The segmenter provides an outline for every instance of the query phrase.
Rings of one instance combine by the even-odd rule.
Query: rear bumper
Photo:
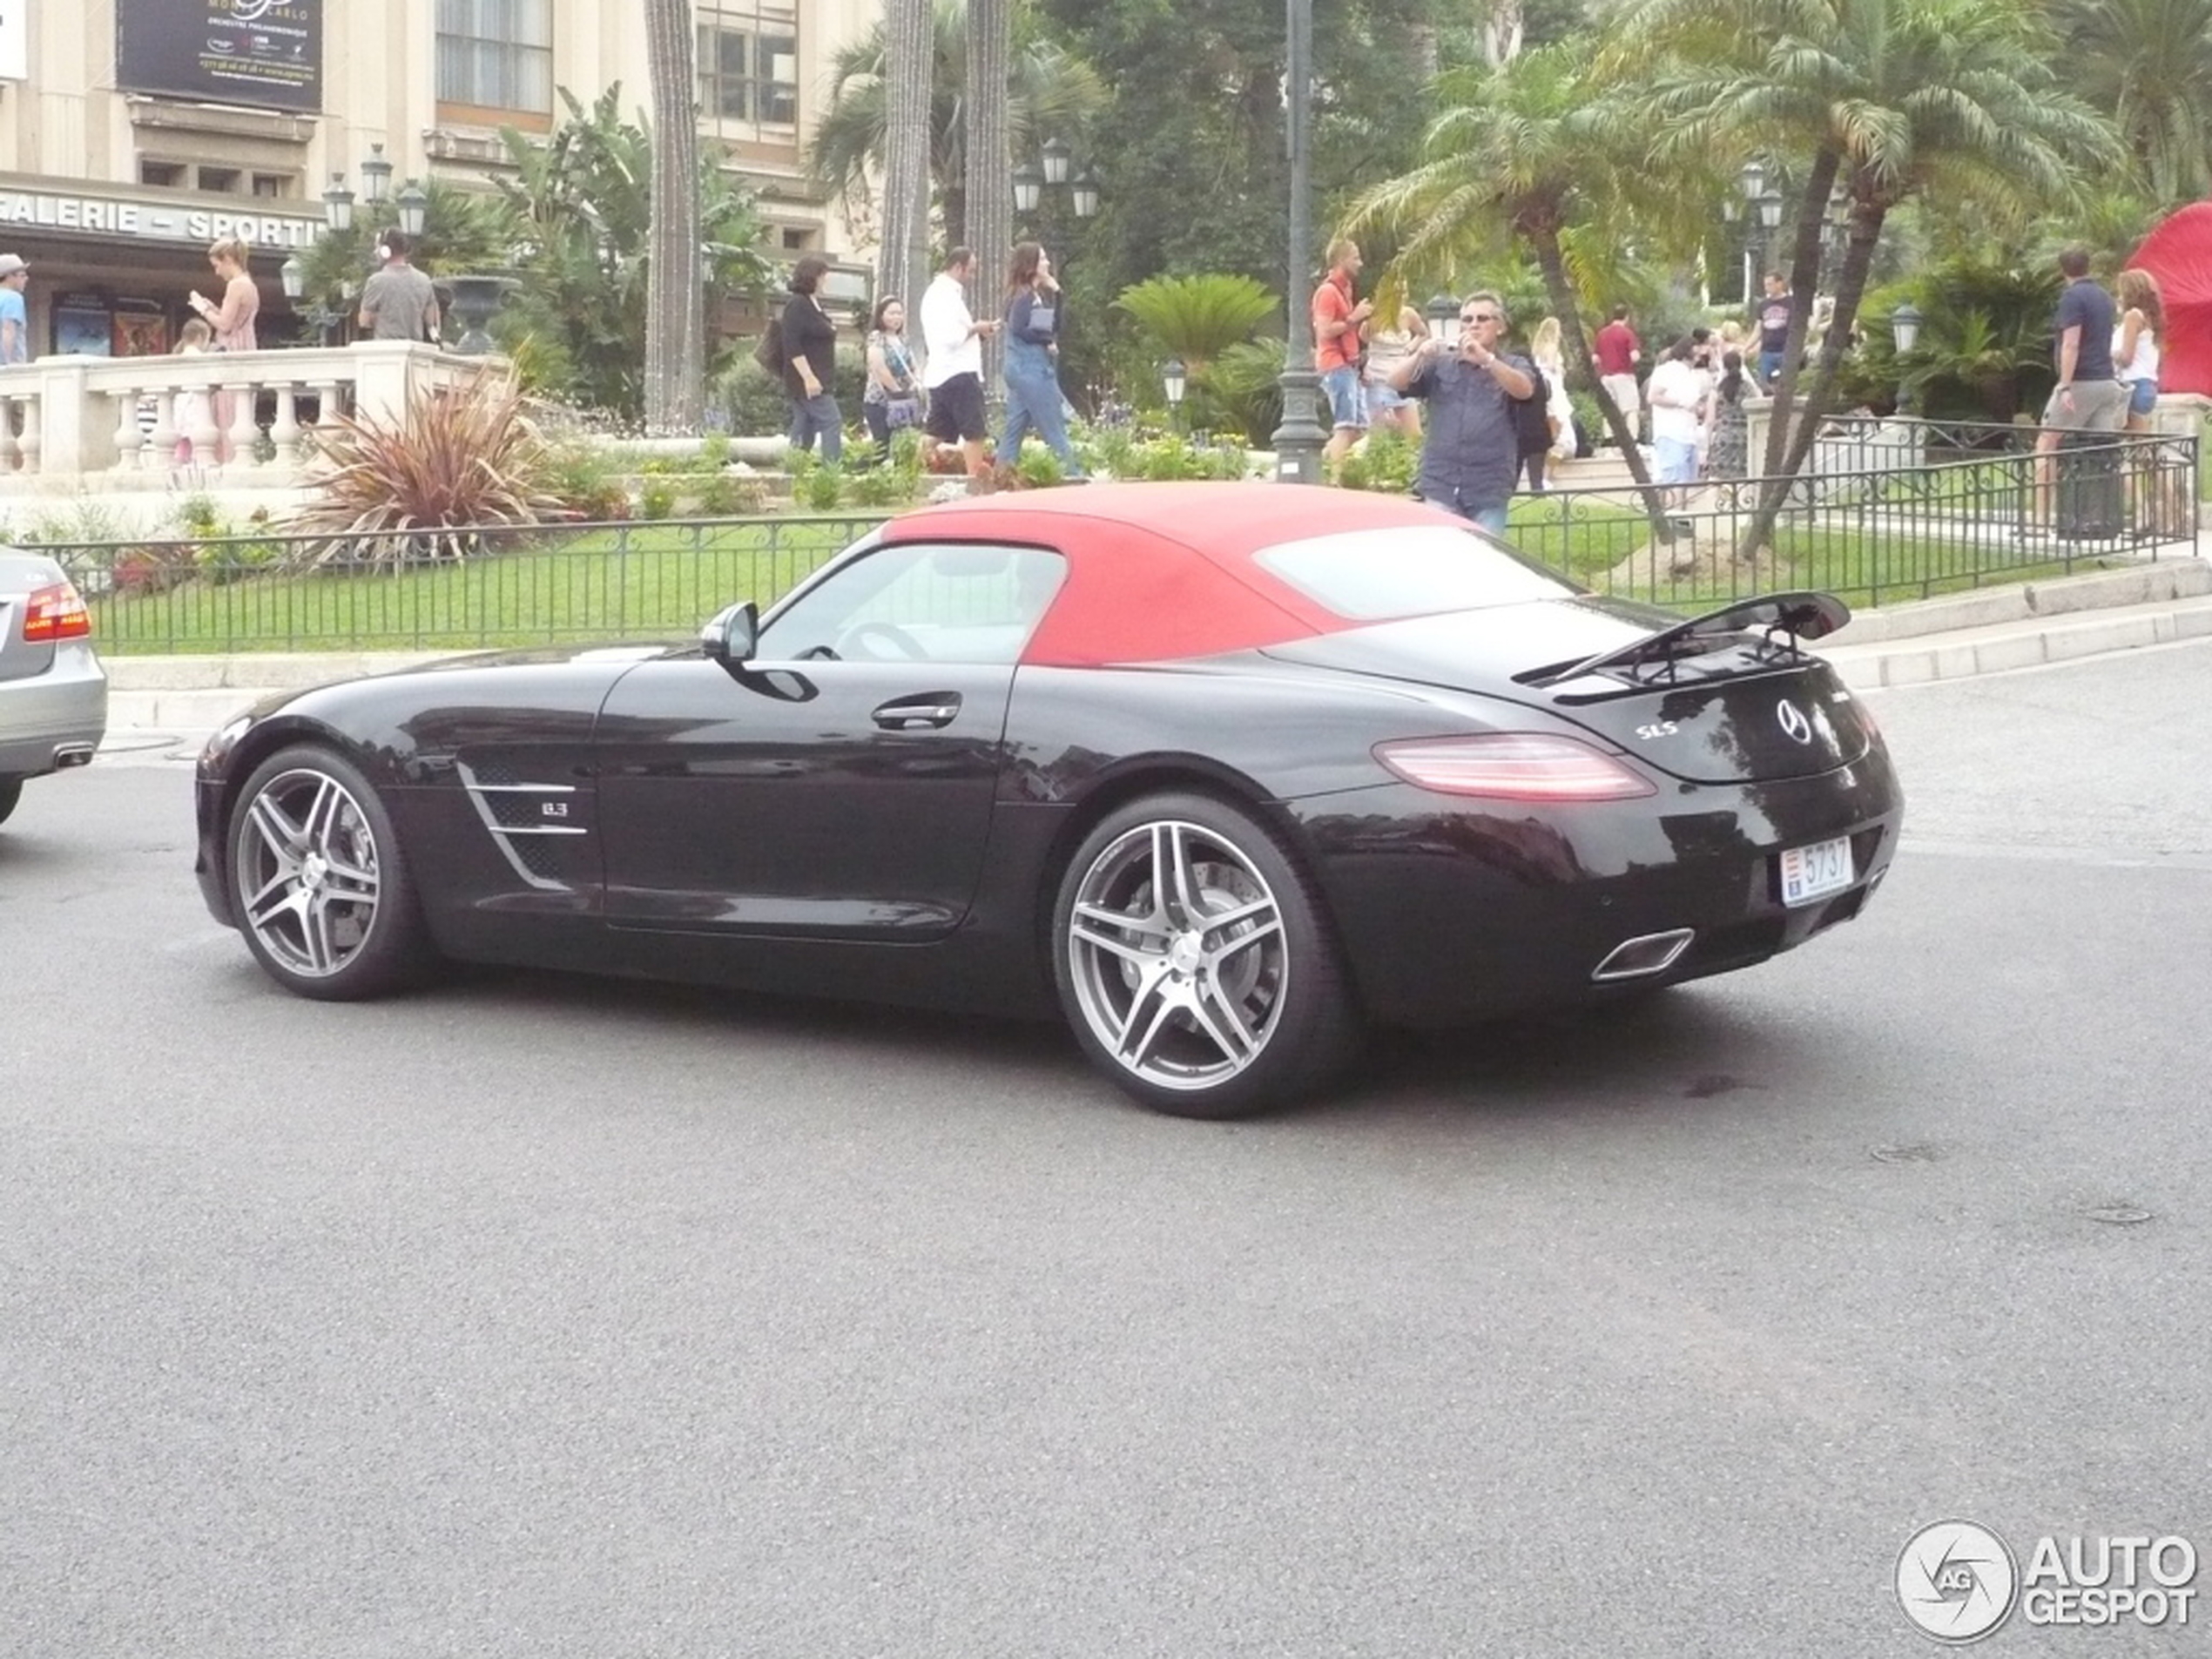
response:
[[[108,681],[91,647],[78,641],[57,648],[51,667],[30,678],[0,681],[0,777],[32,777],[54,771],[71,752],[96,748],[106,732]]]
[[[1885,872],[1896,845],[1904,805],[1885,758],[1878,751],[1859,765],[1826,776],[1750,786],[1684,786],[1661,799],[1563,810],[1507,803],[1480,811],[1409,786],[1388,786],[1296,804],[1290,809],[1312,853],[1353,975],[1370,1014],[1386,1023],[1454,1025],[1535,1008],[1602,1001],[1634,990],[1750,967],[1858,914]],[[1840,837],[1851,840],[1853,876],[1851,887],[1794,907],[1781,900],[1780,853]],[[1662,971],[1602,981],[1595,975],[1624,941],[1683,930],[1692,937]]]

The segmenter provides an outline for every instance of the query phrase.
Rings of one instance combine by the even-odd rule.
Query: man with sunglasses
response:
[[[1415,493],[1421,499],[1455,513],[1494,535],[1502,535],[1520,463],[1514,406],[1537,395],[1531,364],[1497,349],[1507,327],[1504,307],[1497,294],[1485,292],[1471,295],[1461,306],[1457,345],[1449,347],[1434,336],[1424,341],[1390,375],[1392,388],[1406,396],[1425,398],[1429,405],[1427,432]]]

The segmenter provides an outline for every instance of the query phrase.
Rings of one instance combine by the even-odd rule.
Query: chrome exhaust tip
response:
[[[58,746],[54,754],[54,763],[57,770],[85,766],[91,763],[95,754],[94,745],[76,743]]]
[[[1695,938],[1695,929],[1683,928],[1631,938],[1616,946],[1592,973],[1593,982],[1603,982],[1644,977],[1663,972],[1673,965]]]

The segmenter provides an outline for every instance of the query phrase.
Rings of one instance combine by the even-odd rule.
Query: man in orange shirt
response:
[[[1330,270],[1312,300],[1312,332],[1316,342],[1315,362],[1331,411],[1332,435],[1324,450],[1325,466],[1333,469],[1368,425],[1361,372],[1361,327],[1372,314],[1372,302],[1354,300],[1353,284],[1363,263],[1359,247],[1350,239],[1338,239],[1329,249]]]

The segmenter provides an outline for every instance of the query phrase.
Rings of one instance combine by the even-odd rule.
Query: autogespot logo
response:
[[[1896,1566],[1895,1586],[1899,1603],[1908,1619],[1925,1634],[1947,1643],[1969,1643],[1993,1632],[2013,1611],[2019,1588],[2017,1565],[2010,1549],[1995,1534],[1971,1521],[1948,1521],[1925,1527],[1907,1541]]]

